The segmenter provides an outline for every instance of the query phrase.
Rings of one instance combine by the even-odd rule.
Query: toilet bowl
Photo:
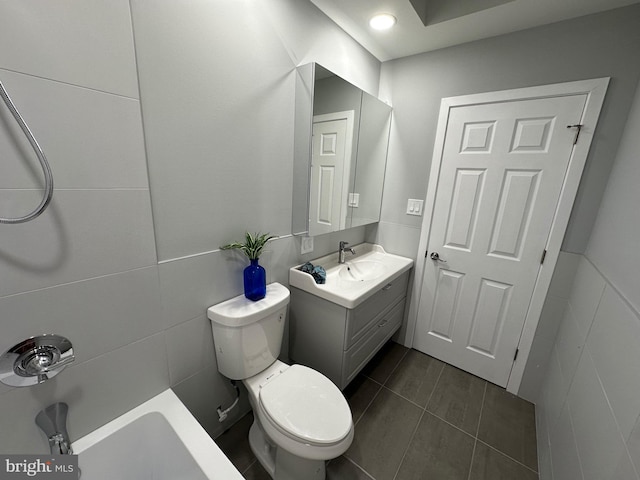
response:
[[[278,360],[284,330],[286,310],[289,300],[289,290],[276,282],[268,285],[265,298],[254,303],[241,295],[209,308],[208,313],[212,326],[218,369],[221,373],[229,378],[242,381],[247,389],[255,420],[248,435],[252,450],[267,472],[276,480],[323,480],[325,476],[325,461],[340,456],[348,449],[353,439],[354,429],[350,409],[342,393],[333,382],[319,372],[301,365],[288,365]]]

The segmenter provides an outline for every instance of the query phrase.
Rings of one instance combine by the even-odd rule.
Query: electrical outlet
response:
[[[313,237],[306,236],[301,238],[301,254],[305,254],[313,252],[314,248],[314,244]]]

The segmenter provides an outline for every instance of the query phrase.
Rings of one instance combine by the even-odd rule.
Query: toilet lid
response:
[[[330,444],[338,442],[347,436],[351,428],[352,419],[350,409],[341,391],[328,378],[316,371],[301,365],[293,365],[261,388],[259,396],[261,404],[273,423],[290,435],[311,443],[322,444]]]

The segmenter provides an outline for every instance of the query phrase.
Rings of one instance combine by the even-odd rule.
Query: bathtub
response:
[[[78,454],[82,480],[140,480],[144,479],[165,480],[243,480],[241,475],[178,398],[172,390],[169,389],[76,441],[72,443],[73,453]]]

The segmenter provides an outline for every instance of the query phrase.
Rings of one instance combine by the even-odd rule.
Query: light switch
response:
[[[348,200],[348,206],[351,207],[358,207],[359,205],[359,193],[349,193]]]
[[[423,204],[424,200],[414,199],[408,199],[406,214],[410,215],[422,216]]]

